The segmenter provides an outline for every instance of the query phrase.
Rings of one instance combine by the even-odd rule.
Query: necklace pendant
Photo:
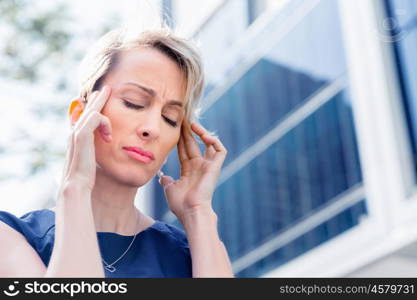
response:
[[[116,271],[116,268],[110,265],[105,265],[105,269],[108,270],[108,271],[114,273],[112,272]]]

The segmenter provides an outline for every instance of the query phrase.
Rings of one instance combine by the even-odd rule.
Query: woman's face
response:
[[[96,159],[103,172],[121,182],[135,187],[142,186],[152,178],[161,167],[169,153],[178,143],[181,131],[181,126],[185,113],[185,82],[182,74],[176,63],[158,50],[150,48],[138,48],[121,53],[117,64],[105,78],[102,85],[108,85],[111,89],[111,94],[101,113],[110,119],[112,127],[112,143],[105,143],[96,129],[95,134]],[[150,153],[153,159],[145,158],[141,155],[137,160],[133,152],[126,150],[126,147],[136,147]]]

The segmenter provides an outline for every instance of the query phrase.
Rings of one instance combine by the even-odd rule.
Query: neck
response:
[[[138,216],[141,221],[145,216],[135,207],[134,202],[137,190],[137,187],[132,187],[116,181],[105,174],[98,168],[97,168],[95,185],[91,196],[94,219],[97,232],[112,232],[124,235],[133,235],[137,233],[140,228],[138,226]]]

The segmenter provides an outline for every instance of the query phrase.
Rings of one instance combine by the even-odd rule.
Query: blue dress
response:
[[[105,278],[118,277],[124,278],[141,277],[192,277],[191,266],[191,257],[187,239],[184,231],[172,225],[159,221],[155,221],[153,225],[140,232],[136,238],[128,252],[114,266],[117,270],[114,272],[110,272],[105,268]],[[52,252],[54,242],[55,230],[55,212],[48,209],[30,211],[19,218],[10,213],[4,211],[0,211],[0,221],[2,221],[22,234],[39,255],[45,265],[48,266]],[[98,240],[102,257],[106,262],[110,264],[120,257],[128,247],[134,236],[125,236],[110,232],[97,232]]]

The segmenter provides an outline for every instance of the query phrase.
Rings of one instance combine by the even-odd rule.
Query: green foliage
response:
[[[45,72],[56,66],[58,62],[62,60],[73,38],[68,25],[73,20],[69,15],[66,4],[53,2],[53,6],[47,6],[41,7],[43,1],[13,0],[0,0],[0,37],[2,41],[0,45],[0,75],[3,80],[25,82],[29,85],[35,85],[45,79]],[[63,154],[52,149],[49,141],[36,140],[30,132],[33,128],[28,127],[14,128],[14,138],[6,145],[0,145],[0,156],[5,157],[12,155],[29,153],[29,157],[26,177],[32,176],[48,167],[49,163],[55,159],[62,158]],[[58,102],[52,106],[32,98],[28,105],[33,105],[32,113],[40,120],[54,115],[61,118],[65,113],[65,103]],[[56,89],[62,92],[66,90],[67,86],[65,74],[56,71],[53,80]],[[14,176],[3,167],[0,171],[0,181],[9,179]],[[22,153],[18,152],[19,147],[13,148],[14,144],[25,142],[29,147],[24,147]]]
[[[0,27],[6,29],[1,34],[2,42],[0,46],[0,54],[2,58],[0,61],[0,75],[11,79],[22,80],[32,83],[36,83],[41,77],[41,71],[45,65],[58,56],[61,55],[70,42],[72,38],[71,34],[67,31],[66,26],[71,19],[68,14],[66,5],[62,4],[46,9],[41,9],[33,4],[38,2],[23,0],[0,0]]]
[[[74,95],[74,87],[73,82],[74,78],[68,70],[75,69],[85,52],[85,41],[90,42],[116,26],[122,21],[118,15],[103,16],[102,24],[96,28],[87,28],[85,32],[75,33],[74,28],[78,20],[72,15],[68,6],[72,2],[67,0],[50,1],[7,0],[0,0],[0,74],[0,78],[4,81],[24,83],[29,87],[36,87],[48,81],[57,94],[62,94]],[[34,126],[28,126],[24,120],[22,126],[18,125],[14,129],[13,139],[5,144],[0,144],[0,158],[12,155],[21,155],[28,163],[27,172],[22,179],[33,176],[37,173],[47,169],[51,163],[63,159],[66,149],[55,149],[51,140],[39,138],[33,135]],[[39,125],[47,120],[54,126],[53,122],[65,122],[68,103],[61,100],[47,102],[34,97],[30,99],[21,99],[28,102],[29,110],[35,119],[34,123]],[[13,169],[3,166],[0,170],[0,182],[11,178]],[[62,138],[58,131],[57,138]],[[45,92],[50,95],[53,91]]]

